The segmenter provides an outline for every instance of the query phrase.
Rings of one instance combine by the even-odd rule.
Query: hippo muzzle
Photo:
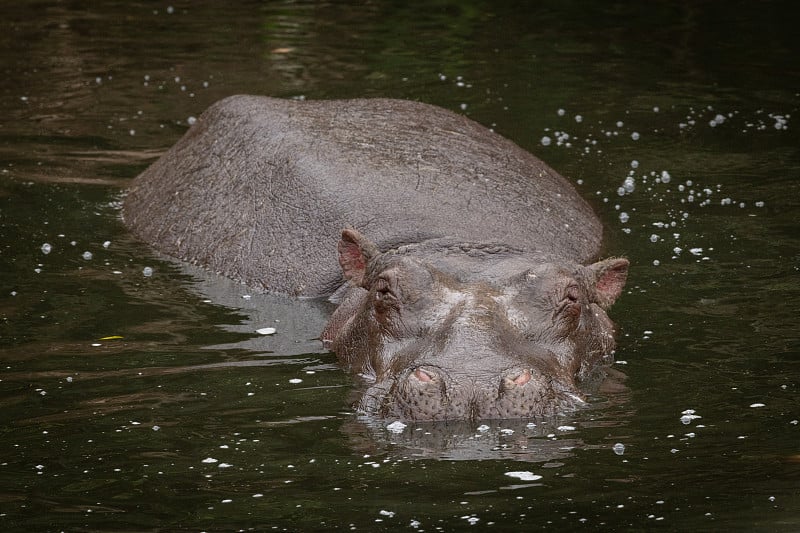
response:
[[[545,376],[535,369],[514,367],[498,373],[488,373],[484,370],[479,375],[430,365],[423,365],[407,369],[387,383],[371,387],[364,397],[368,403],[360,406],[363,411],[376,413],[386,419],[438,421],[443,420],[476,420],[538,418],[554,415],[568,407],[573,408],[585,403],[582,398],[552,376]]]

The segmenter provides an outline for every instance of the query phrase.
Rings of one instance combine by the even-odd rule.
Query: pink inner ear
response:
[[[609,308],[620,295],[624,287],[627,277],[629,262],[624,259],[613,259],[601,263],[607,267],[602,270],[595,283],[595,291],[598,303],[605,308]]]
[[[339,261],[341,267],[345,278],[352,281],[357,284],[360,284],[366,269],[366,260],[358,244],[348,239],[343,236],[338,245]]]
[[[612,269],[605,272],[597,282],[596,287],[596,291],[606,294],[614,294],[618,295],[620,293],[625,282],[625,274],[616,269]]]

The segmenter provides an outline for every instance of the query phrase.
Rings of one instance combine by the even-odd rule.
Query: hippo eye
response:
[[[571,285],[566,288],[562,298],[557,307],[556,312],[556,316],[561,318],[571,323],[579,317],[581,312],[581,305],[579,301],[579,289],[577,285]]]
[[[564,300],[574,303],[578,302],[579,296],[579,291],[577,285],[569,285],[566,289],[564,296]]]
[[[392,289],[391,284],[388,280],[383,278],[379,278],[375,283],[374,287],[376,295],[382,297],[394,297],[394,293]]]
[[[384,312],[397,304],[397,297],[389,280],[380,277],[374,284],[374,300],[376,308],[379,312]]]

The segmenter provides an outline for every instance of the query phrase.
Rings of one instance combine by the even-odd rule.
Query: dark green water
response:
[[[288,2],[162,3],[44,1],[3,4],[0,33],[0,531],[62,531],[413,530],[800,531],[800,156],[797,124],[800,101],[799,20],[792,2],[503,3],[487,2],[378,2],[365,4]],[[185,131],[188,121],[215,100],[235,93],[314,98],[384,96],[417,99],[464,113],[536,153],[576,183],[608,225],[607,253],[629,256],[633,265],[627,291],[611,313],[619,325],[618,369],[627,374],[626,390],[591,409],[534,429],[513,421],[490,427],[409,428],[400,436],[356,418],[347,405],[355,383],[315,341],[327,310],[310,302],[286,302],[166,261],[128,235],[118,219],[118,202],[127,183]],[[519,470],[542,477],[526,480],[506,475]],[[256,328],[276,326],[275,336],[259,336]]]

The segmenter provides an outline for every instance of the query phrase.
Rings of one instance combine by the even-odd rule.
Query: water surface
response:
[[[41,1],[5,6],[0,35],[0,456],[0,527],[5,531],[461,530],[470,528],[567,530],[790,531],[800,529],[800,345],[796,320],[800,309],[800,159],[797,130],[800,49],[792,3],[668,2],[631,3],[543,2],[533,6],[484,2],[388,2],[368,3],[251,2],[150,4]],[[348,405],[357,384],[317,342],[328,308],[324,303],[284,301],[169,261],[129,236],[119,219],[119,203],[129,181],[180,137],[193,119],[215,100],[238,92],[296,98],[393,97],[422,100],[465,114],[531,150],[572,180],[608,225],[606,255],[627,255],[633,264],[627,291],[611,311],[620,329],[616,369],[625,374],[625,391],[598,397],[594,408],[534,427],[511,421],[489,426],[409,427],[399,434],[357,416]],[[264,326],[277,328],[271,337],[255,333]]]

